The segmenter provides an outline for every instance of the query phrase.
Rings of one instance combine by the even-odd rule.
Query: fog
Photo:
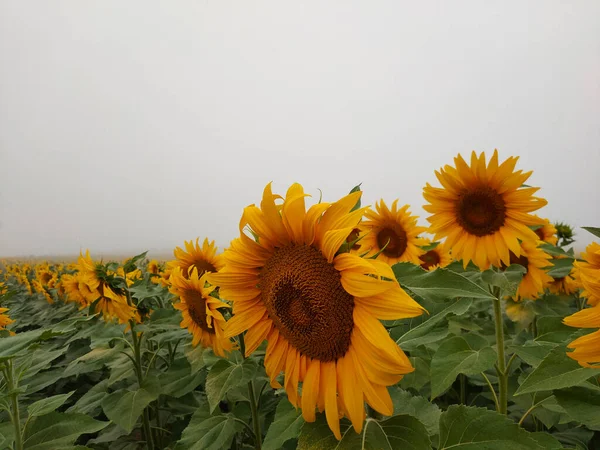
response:
[[[300,182],[317,202],[322,189],[324,201],[334,201],[362,182],[364,204],[373,204],[378,198],[408,204],[426,226],[422,189],[426,182],[438,184],[433,173],[459,153],[499,150],[501,159],[520,154],[519,169],[535,171],[528,184],[543,187],[539,193],[550,203],[538,214],[578,226],[600,226],[600,1],[540,1],[536,2],[280,1],[52,1],[6,0],[0,3],[0,256],[69,255],[89,248],[93,255],[138,253],[145,250],[164,255],[188,239],[210,237],[223,248],[236,236],[243,207],[259,202],[266,182],[273,181],[274,190],[283,193],[292,182]],[[577,230],[579,251],[593,238],[583,230]]]

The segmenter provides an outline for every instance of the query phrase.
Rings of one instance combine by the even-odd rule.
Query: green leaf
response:
[[[181,358],[174,361],[167,371],[160,374],[159,376],[159,380],[161,388],[161,393],[178,398],[189,393],[202,383],[204,379],[204,373],[201,371],[197,372],[193,372],[189,363],[185,358]]]
[[[183,432],[177,448],[181,447],[188,450],[218,450],[230,448],[231,442],[236,433],[242,430],[244,425],[235,419],[234,415],[228,414],[220,414],[210,415],[209,408],[206,399],[203,399],[200,405],[192,417],[188,425]]]
[[[67,400],[75,391],[72,391],[66,394],[61,394],[45,398],[35,402],[29,405],[27,409],[28,411],[29,417],[33,417],[40,416],[47,414],[54,411],[65,403]]]
[[[204,348],[200,345],[195,346],[194,348],[191,344],[184,348],[184,352],[187,359],[191,366],[192,371],[196,372],[206,366],[206,364],[203,357],[205,352],[210,352],[210,349]]]
[[[593,430],[600,431],[600,393],[591,391],[581,387],[575,387],[564,390],[555,390],[554,394],[558,403],[567,413],[572,419],[584,425],[588,428]]]
[[[36,330],[21,332],[13,336],[2,338],[0,338],[0,360],[10,358],[15,356],[25,349],[33,342],[40,339],[42,335],[47,331],[43,329],[38,329]]]
[[[496,352],[490,347],[485,339],[472,333],[471,335],[459,336],[454,337],[443,342],[433,356],[431,363],[431,398],[437,397],[452,385],[458,374],[473,375],[478,374],[493,367],[497,357]]]
[[[253,378],[257,370],[257,363],[251,359],[246,359],[240,364],[233,363],[227,360],[221,359],[213,366],[208,374],[205,388],[211,412],[213,411],[229,389],[245,384]]]
[[[532,367],[537,367],[548,354],[556,345],[551,343],[534,341],[519,345],[509,346],[510,351],[517,354],[520,358]]]
[[[459,315],[463,314],[468,310],[472,303],[472,299],[468,298],[462,298],[454,302],[453,302],[443,310],[437,314],[431,317],[419,325],[413,328],[397,339],[397,343],[405,350],[412,350],[419,346],[431,341],[430,335],[430,331],[447,316],[451,314]]]
[[[543,242],[545,243],[540,244],[539,247],[541,249],[552,256],[561,256],[571,258],[574,256],[566,252],[560,247],[555,246],[551,244],[547,243]]]
[[[109,423],[96,420],[83,414],[68,414],[54,412],[32,419],[26,430],[24,440],[24,450],[55,450],[65,447],[72,446],[78,437],[83,434],[94,433],[106,427]]]
[[[573,267],[573,258],[564,258],[562,259],[556,259],[552,261],[552,265],[551,269],[549,269],[547,273],[554,278],[557,279],[565,277],[569,275]]]
[[[414,396],[409,392],[397,387],[390,388],[390,394],[393,402],[394,410],[394,415],[401,414],[407,414],[416,418],[425,426],[429,435],[434,435],[439,433],[439,420],[442,412],[438,406],[430,402],[425,397]]]
[[[525,267],[517,264],[512,264],[503,271],[498,272],[492,269],[482,272],[482,280],[486,283],[492,286],[498,287],[501,289],[504,296],[516,293],[517,288],[527,270]]]
[[[134,391],[130,391],[123,389],[116,391],[104,398],[101,404],[103,411],[110,420],[129,432],[132,431],[144,409],[158,396],[156,392],[150,392],[142,387]]]
[[[431,449],[431,443],[425,427],[419,420],[412,416],[403,414],[381,421],[370,418],[366,418],[361,434],[357,434],[345,419],[340,425],[342,440],[338,442],[325,421],[324,414],[320,414],[315,423],[305,423],[298,442],[297,450],[332,450],[336,449],[353,450],[395,450],[400,449],[427,450]]]
[[[444,268],[438,269],[432,272],[428,272],[419,267],[409,263],[397,263],[391,267],[398,281],[403,287],[424,298],[438,298],[453,299],[458,297],[494,299],[494,297],[487,291],[464,276]]]
[[[291,403],[284,398],[279,403],[276,410],[274,420],[268,429],[268,431],[263,443],[263,450],[279,450],[283,445],[287,441],[298,437],[302,428],[304,421],[300,410],[295,408]]]
[[[597,237],[600,238],[600,228],[594,227],[580,227]]]
[[[414,389],[419,392],[429,381],[430,375],[429,365],[422,357],[410,357],[409,359],[412,365],[415,369],[414,371],[404,376],[400,382],[399,386],[404,389]]]
[[[42,370],[49,368],[52,361],[53,361],[67,352],[70,346],[66,345],[56,350],[40,349],[35,350],[31,355],[31,359],[27,362],[28,366],[24,371],[22,376],[22,380],[28,379],[37,374]]]
[[[451,449],[470,450],[544,450],[530,434],[504,415],[484,408],[470,407],[462,405],[452,405],[441,416],[440,423],[439,450]]]
[[[579,385],[589,378],[600,374],[600,370],[581,367],[577,362],[566,355],[566,350],[565,346],[558,346],[551,351],[544,359],[537,368],[533,370],[523,382],[515,393],[515,395],[519,395],[527,393],[565,388]]]
[[[94,412],[101,407],[102,400],[108,395],[108,380],[103,380],[94,386],[87,392],[72,406],[67,411],[68,413],[75,412],[93,416],[97,415]]]
[[[350,190],[349,194],[356,192],[360,192],[361,191],[360,187],[362,183],[361,183],[357,185]],[[354,206],[350,211],[351,212],[356,210],[360,208],[361,206],[361,199],[359,198],[357,202]]]

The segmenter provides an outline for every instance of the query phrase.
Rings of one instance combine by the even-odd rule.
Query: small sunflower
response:
[[[81,281],[78,274],[63,274],[61,277],[60,282],[65,294],[67,301],[74,302],[78,304],[82,307],[88,306],[89,303],[81,292],[79,286]]]
[[[175,268],[171,276],[170,292],[179,297],[180,301],[174,304],[174,308],[182,312],[183,319],[180,326],[187,329],[193,336],[192,345],[196,346],[199,342],[203,347],[211,347],[215,354],[224,357],[226,352],[230,352],[232,348],[232,343],[230,339],[224,336],[224,327],[226,322],[219,308],[229,308],[229,306],[218,299],[210,295],[215,288],[214,286],[207,286],[206,279],[206,273],[199,277],[198,270],[195,266],[186,278],[180,268]]]
[[[149,261],[147,265],[146,269],[148,273],[156,275],[159,274],[160,270],[160,266],[157,260],[153,259],[154,260]]]
[[[86,251],[86,256],[80,255],[77,266],[79,273],[79,289],[82,295],[89,304],[96,302],[95,310],[101,312],[105,320],[110,321],[114,319],[123,324],[127,323],[131,320],[140,321],[140,317],[135,306],[128,304],[126,297],[119,292],[115,292],[106,281],[98,276],[99,269],[101,269],[102,265],[94,263],[90,256],[89,251]]]
[[[9,325],[14,322],[6,313],[8,310],[8,308],[0,308],[0,329],[4,329]]]
[[[553,279],[550,275],[548,275],[545,269],[552,265],[550,256],[536,246],[535,242],[525,241],[521,243],[520,256],[515,255],[511,250],[509,264],[518,264],[526,268],[527,271],[520,282],[514,298],[518,301],[524,298],[534,300],[538,298],[539,294],[543,293],[545,288],[549,286]]]
[[[6,287],[4,282],[0,282],[0,295],[4,295],[7,291],[7,287]]]
[[[435,244],[430,244],[424,248],[425,253],[420,256],[419,255],[420,265],[423,269],[430,271],[448,266],[453,261],[449,251],[447,251],[443,243],[433,243]]]
[[[574,264],[578,271],[579,278],[583,287],[582,296],[587,298],[587,302],[591,305],[597,305],[600,301],[600,244],[593,242],[586,247],[586,251],[582,255],[583,261],[576,261]]]
[[[221,255],[216,255],[217,250],[214,241],[210,242],[205,238],[201,248],[199,244],[199,238],[197,238],[195,243],[192,241],[185,241],[185,251],[178,246],[174,251],[174,255],[176,259],[168,263],[168,267],[172,269],[177,267],[181,269],[183,275],[187,277],[190,272],[195,266],[200,276],[207,272],[216,272],[222,268],[223,264]]]
[[[430,203],[423,208],[432,214],[428,219],[431,224],[430,230],[437,240],[446,237],[445,245],[452,250],[453,258],[462,259],[465,268],[471,260],[481,269],[487,269],[491,264],[498,267],[509,264],[509,250],[519,257],[520,253],[519,241],[537,241],[537,235],[528,226],[540,225],[540,221],[530,213],[544,206],[548,202],[532,195],[540,188],[528,187],[522,188],[523,183],[529,178],[532,172],[514,171],[518,158],[510,157],[500,165],[498,161],[498,154],[496,150],[486,166],[485,152],[478,157],[474,151],[471,156],[471,166],[459,155],[454,159],[456,168],[447,165],[435,174],[443,187],[437,188],[427,184],[424,190],[424,197]]]
[[[549,243],[553,245],[557,245],[558,239],[557,234],[557,230],[553,224],[547,219],[543,219],[536,216],[543,225],[536,227],[534,231],[540,240],[544,242]]]
[[[577,362],[584,367],[600,367],[600,350],[600,330],[588,334],[576,339],[566,346],[575,350],[566,354]],[[565,317],[564,322],[567,326],[582,328],[600,328],[600,306],[596,306],[576,312],[573,315]]]
[[[293,184],[288,190],[282,204],[275,201],[282,197],[272,194],[270,183],[265,189],[260,207],[252,205],[245,208],[240,225],[240,237],[232,241],[230,247],[224,254],[225,268],[217,273],[208,274],[207,281],[220,287],[220,295],[233,302],[234,316],[227,322],[226,336],[233,337],[245,331],[246,355],[252,353],[264,340],[268,341],[265,358],[265,368],[273,386],[279,386],[276,377],[284,371],[284,386],[291,404],[301,407],[305,421],[315,422],[315,407],[325,412],[327,422],[337,439],[341,439],[339,421],[341,416],[349,417],[356,431],[360,433],[365,417],[364,400],[383,415],[393,415],[393,405],[386,387],[398,383],[403,375],[414,370],[406,356],[391,338],[380,321],[419,316],[424,310],[399,286],[389,265],[379,260],[364,259],[353,253],[337,253],[340,248],[362,217],[366,208],[351,211],[360,196],[360,192],[351,193],[335,203],[320,203],[305,209],[305,194],[301,185]],[[247,226],[254,239],[244,233]],[[297,391],[302,382],[302,397]]]
[[[376,211],[367,210],[365,214],[366,220],[359,224],[360,233],[365,236],[359,242],[360,246],[358,253],[367,253],[368,257],[378,254],[377,258],[391,265],[400,262],[411,262],[418,265],[421,263],[419,257],[426,252],[419,247],[427,242],[418,236],[425,232],[427,228],[417,226],[417,216],[412,216],[408,210],[409,205],[405,205],[398,210],[398,200],[394,201],[389,209],[382,199],[376,206]]]

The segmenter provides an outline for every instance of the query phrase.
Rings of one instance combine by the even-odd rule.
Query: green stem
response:
[[[16,391],[17,385],[16,387],[12,360],[7,360],[6,367],[3,372],[6,379],[8,392],[10,392],[11,410],[11,416],[15,433],[14,439],[15,445],[15,450],[23,450],[23,439],[18,398],[18,394]]]
[[[489,379],[484,372],[481,372],[481,374],[487,383],[488,387],[489,387],[491,392],[493,396],[494,403],[498,412],[499,408],[499,405],[498,398],[492,384]]]
[[[507,411],[508,379],[508,375],[506,369],[505,349],[502,312],[500,295],[499,294],[499,289],[494,289],[494,294],[496,298],[493,301],[495,324],[495,329],[498,359],[497,365],[499,382],[499,395],[498,412],[506,415]]]
[[[534,404],[527,410],[521,418],[518,423],[519,426],[521,426],[526,418],[531,412],[545,401],[548,399],[553,397],[554,396],[549,396]]]
[[[144,379],[141,358],[140,342],[135,329],[135,320],[130,320],[131,333],[134,351],[134,358],[135,362],[134,367],[138,381],[139,387],[141,390]],[[148,408],[145,408],[143,412],[143,422],[144,436],[148,450],[154,450],[154,445],[152,433],[149,419]]]
[[[255,438],[255,450],[261,450],[262,446],[262,435],[259,418],[258,411],[258,406],[254,388],[253,381],[249,381],[248,384],[249,396],[251,409],[253,429],[254,434]],[[238,335],[240,350],[243,358],[246,359],[245,352],[245,343],[243,334]]]
[[[460,404],[462,405],[466,405],[466,376],[463,374],[459,374],[460,390]]]

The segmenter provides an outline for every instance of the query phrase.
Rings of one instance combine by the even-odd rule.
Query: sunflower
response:
[[[417,226],[417,216],[412,216],[408,210],[409,205],[405,205],[398,210],[398,199],[393,202],[390,209],[382,199],[376,206],[376,211],[367,210],[365,214],[366,220],[359,225],[360,234],[365,236],[359,241],[360,247],[357,252],[362,253],[368,252],[368,257],[378,254],[377,258],[391,265],[398,262],[411,262],[418,265],[422,262],[418,258],[426,252],[419,247],[426,244],[425,240],[417,236],[426,231],[426,228]]]
[[[101,264],[96,265],[92,260],[87,250],[86,256],[80,255],[77,266],[80,275],[79,284],[79,289],[82,295],[89,304],[96,302],[95,310],[101,312],[105,320],[110,321],[116,318],[118,322],[124,324],[131,320],[140,321],[140,317],[135,306],[129,305],[125,296],[120,293],[113,290],[106,281],[98,276],[99,269],[103,268]]]
[[[552,266],[550,255],[537,247],[535,242],[525,241],[521,243],[519,257],[511,251],[509,260],[510,264],[518,264],[524,267],[527,271],[521,280],[517,288],[514,299],[518,301],[524,298],[534,300],[538,298],[539,294],[543,293],[544,289],[549,286],[553,279],[550,275],[548,275],[545,269]]]
[[[6,287],[4,282],[0,282],[0,295],[4,295],[7,291],[7,287]]]
[[[419,255],[420,265],[424,270],[432,271],[440,267],[442,268],[447,266],[453,261],[449,251],[446,248],[443,243],[433,243],[436,245],[430,244],[424,248],[425,253],[420,256]]]
[[[209,243],[208,238],[205,238],[201,248],[199,244],[199,238],[197,238],[195,243],[192,241],[184,241],[185,247],[185,251],[178,246],[174,251],[174,255],[176,259],[168,263],[168,267],[172,269],[179,267],[186,278],[193,267],[196,267],[200,276],[207,272],[215,272],[219,270],[223,267],[223,263],[221,255],[216,255],[217,249],[213,240]]]
[[[577,361],[584,367],[597,367],[600,365],[594,363],[600,363],[600,330],[592,333],[579,337],[566,346],[575,350],[566,354]],[[564,319],[565,324],[572,327],[587,328],[600,328],[600,306],[595,306],[590,308],[584,309],[569,316]]]
[[[587,298],[587,302],[592,305],[597,305],[600,301],[600,244],[593,242],[586,247],[586,251],[582,255],[584,261],[576,261],[574,264],[578,270],[579,278],[583,287],[582,296]]]
[[[576,293],[581,287],[581,282],[579,276],[579,270],[575,267],[573,267],[568,275],[564,277],[558,278],[553,278],[553,280],[548,287],[550,292],[554,294],[563,294],[570,295]]]
[[[147,265],[146,269],[148,273],[156,275],[159,274],[160,270],[160,266],[157,260],[153,259],[154,260],[149,261]]]
[[[535,216],[543,225],[536,227],[534,231],[540,240],[544,242],[549,243],[553,245],[557,245],[558,239],[557,234],[557,230],[553,224],[547,219],[543,219]]]
[[[430,203],[423,208],[433,214],[427,219],[431,224],[430,230],[438,240],[446,236],[446,246],[451,249],[454,258],[463,260],[465,268],[471,260],[481,269],[487,269],[491,265],[500,267],[502,263],[509,265],[509,250],[519,257],[520,253],[519,241],[536,241],[539,237],[528,227],[541,224],[539,219],[529,213],[546,205],[546,200],[532,196],[539,188],[521,186],[530,176],[532,172],[513,171],[518,159],[512,156],[499,165],[496,149],[487,166],[483,151],[478,158],[474,151],[471,156],[470,168],[459,154],[454,160],[456,168],[447,165],[435,173],[443,188],[433,187],[428,183],[424,189],[424,197]]]
[[[81,282],[79,274],[62,274],[60,281],[61,285],[66,297],[66,300],[77,303],[83,307],[88,306],[89,303],[81,292],[79,288],[80,282]]]
[[[219,308],[229,308],[229,306],[218,299],[210,295],[216,287],[206,285],[206,273],[199,277],[198,270],[195,266],[186,278],[180,268],[175,268],[171,277],[170,291],[181,300],[174,304],[174,308],[182,312],[183,319],[180,326],[187,329],[193,336],[192,345],[196,346],[199,342],[203,347],[211,347],[215,354],[224,357],[226,352],[232,351],[232,343],[230,339],[224,336],[224,327],[226,322]]]
[[[6,326],[14,322],[7,314],[5,314],[8,310],[8,308],[0,308],[0,329],[5,329]]]
[[[269,183],[265,189],[260,207],[252,205],[245,208],[240,223],[240,237],[232,241],[228,250],[224,254],[225,268],[217,273],[208,274],[207,281],[220,287],[220,295],[232,301],[234,316],[227,322],[226,336],[233,337],[245,331],[246,356],[250,354],[266,339],[265,368],[273,386],[279,386],[276,379],[283,370],[285,388],[290,402],[296,407],[300,406],[305,420],[315,422],[315,406],[325,413],[327,422],[337,439],[341,439],[339,421],[340,416],[349,417],[356,431],[360,432],[365,417],[364,400],[383,415],[393,415],[393,405],[386,387],[397,383],[403,375],[414,370],[406,356],[390,337],[379,319],[389,320],[419,316],[424,309],[401,289],[389,265],[380,260],[364,259],[353,253],[337,253],[340,247],[360,220],[367,208],[351,211],[362,193],[352,193],[333,203],[320,203],[305,209],[305,194],[302,185],[293,184],[288,190],[282,205],[275,202],[282,197],[273,194]],[[256,240],[244,234],[247,226]],[[297,393],[302,382],[302,397]]]

